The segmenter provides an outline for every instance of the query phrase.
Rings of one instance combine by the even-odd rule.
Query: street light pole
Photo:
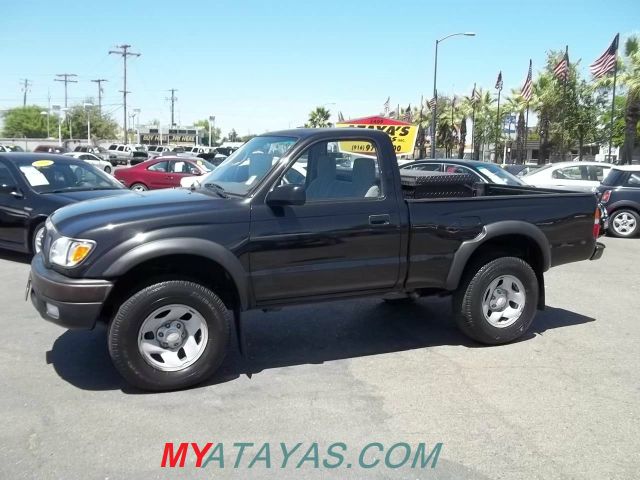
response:
[[[93,103],[84,103],[84,108],[87,115],[87,144],[90,145],[91,143],[91,133],[90,114],[90,110],[87,110],[87,107],[93,107]]]
[[[431,135],[431,158],[435,158],[436,152],[436,123],[438,101],[437,96],[437,71],[438,49],[438,44],[453,36],[476,36],[475,32],[461,32],[450,34],[435,41],[435,47],[434,70],[433,97],[435,100],[435,104],[432,110]]]
[[[211,115],[213,116],[209,116],[209,146],[211,149],[212,145],[212,126],[215,121],[215,116]]]
[[[41,115],[46,115],[47,129],[47,138],[50,138],[50,129],[49,116],[49,112],[47,111],[41,111]]]

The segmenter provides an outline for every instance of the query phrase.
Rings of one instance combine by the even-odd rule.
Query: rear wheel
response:
[[[111,174],[112,170],[112,167],[110,166],[105,166],[104,168],[104,172],[108,174]]]
[[[229,337],[229,322],[225,305],[212,291],[199,284],[186,281],[166,281],[142,289],[123,303],[109,326],[108,341],[110,355],[115,366],[125,379],[134,386],[147,390],[162,391],[184,388],[197,384],[210,376],[218,369],[226,354]]]
[[[522,336],[529,327],[535,315],[539,294],[537,277],[530,265],[520,258],[512,257],[502,257],[491,261],[468,273],[454,296],[454,313],[457,324],[461,331],[473,339],[486,344],[501,344],[510,342]]]
[[[141,183],[135,183],[129,188],[133,191],[137,191],[139,192],[148,190],[148,187],[145,185]]]
[[[640,215],[632,209],[621,209],[614,212],[611,216],[609,222],[609,230],[613,236],[621,238],[629,238],[637,235],[640,231]]]

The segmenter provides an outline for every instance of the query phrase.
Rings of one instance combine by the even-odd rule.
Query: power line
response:
[[[124,107],[123,121],[124,143],[128,143],[127,141],[128,137],[127,132],[127,94],[130,93],[127,89],[127,57],[132,56],[138,57],[142,54],[130,52],[131,45],[124,44],[116,46],[120,50],[113,50],[109,51],[109,54],[115,54],[119,55],[123,57],[124,77],[124,86],[122,91],[123,95],[123,109]]]
[[[68,104],[68,100],[67,87],[68,83],[78,83],[77,80],[73,80],[73,78],[78,76],[75,74],[64,73],[62,74],[56,74],[56,77],[61,77],[59,78],[54,79],[54,81],[64,82],[65,96],[65,108],[67,108]]]
[[[22,79],[21,82],[23,86],[22,85],[23,97],[23,107],[26,107],[27,99],[27,94],[30,90],[30,86],[32,85],[31,81],[28,79]]]
[[[99,111],[101,114],[102,106],[102,97],[103,89],[101,83],[109,81],[106,79],[94,79],[90,81],[98,84],[98,101]]]
[[[171,92],[171,96],[169,100],[171,101],[171,126],[174,127],[175,125],[174,117],[175,105],[175,101],[176,103],[177,99],[175,96],[175,92],[179,90],[176,89],[167,90]]]

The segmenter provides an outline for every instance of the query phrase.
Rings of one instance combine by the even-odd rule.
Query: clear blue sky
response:
[[[348,118],[379,113],[388,95],[393,105],[416,104],[422,94],[432,96],[434,39],[456,31],[476,31],[476,38],[452,38],[440,45],[438,88],[441,93],[470,94],[474,82],[492,90],[499,69],[503,71],[505,91],[521,86],[531,57],[535,70],[541,67],[547,49],[562,49],[568,43],[572,62],[581,59],[584,70],[608,45],[617,31],[624,37],[640,28],[640,2],[636,0],[599,1],[587,0],[518,2],[465,0],[448,2],[388,0],[254,1],[229,0],[155,1],[3,1],[0,46],[2,62],[0,81],[0,110],[22,104],[20,79],[29,78],[33,83],[28,102],[46,105],[48,89],[55,105],[63,102],[63,84],[52,80],[57,73],[77,73],[79,83],[69,85],[70,102],[79,102],[97,92],[93,78],[106,78],[104,104],[121,123],[122,59],[106,53],[117,44],[128,43],[143,56],[129,60],[130,106],[142,109],[141,124],[158,117],[165,125],[169,122],[168,88],[178,88],[177,116],[184,125],[213,114],[225,134],[232,128],[243,134],[302,125],[312,107],[327,103],[335,118],[339,110]]]

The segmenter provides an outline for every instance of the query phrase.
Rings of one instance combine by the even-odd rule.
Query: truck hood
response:
[[[74,191],[51,194],[40,194],[46,197],[52,196],[61,201],[61,203],[66,204],[88,200],[113,196],[125,195],[130,192],[126,189],[120,189],[117,188],[109,190],[96,190]]]
[[[165,189],[156,191],[136,192],[127,191],[126,195],[121,195],[91,200],[66,206],[58,210],[51,216],[51,220],[57,230],[65,236],[97,240],[107,234],[121,238],[160,229],[210,223],[229,223],[245,221],[249,214],[248,200],[241,198],[221,198],[211,193],[202,193],[185,189]]]

